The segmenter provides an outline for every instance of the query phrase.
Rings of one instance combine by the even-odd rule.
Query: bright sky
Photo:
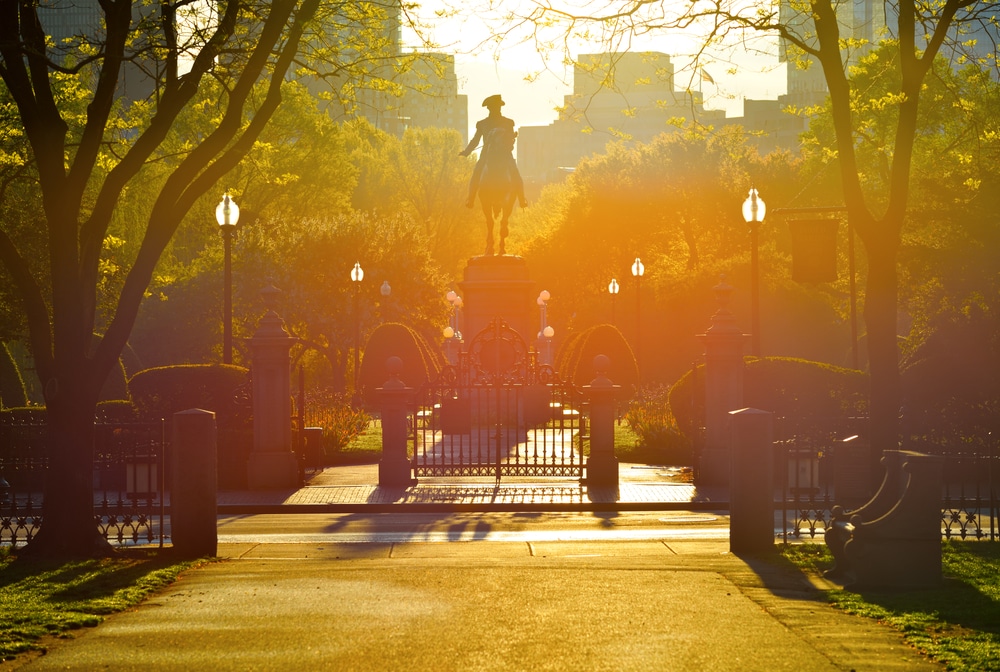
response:
[[[435,15],[449,0],[424,0],[416,14],[432,28],[431,37],[442,52],[455,54],[460,93],[468,94],[470,137],[477,120],[487,114],[481,107],[482,99],[499,92],[507,103],[503,114],[514,119],[518,126],[550,124],[556,117],[555,109],[572,90],[572,67],[563,65],[561,51],[541,55],[532,40],[518,44],[526,35],[515,35],[497,44],[488,42],[491,32],[490,27],[470,10],[461,11],[458,15],[440,19]],[[738,46],[730,55],[717,57],[717,61],[703,57],[702,63],[717,85],[704,82],[701,87],[708,109],[725,109],[729,117],[742,115],[742,99],[774,99],[785,92],[785,67],[778,63],[775,46],[770,57],[753,54]],[[669,54],[676,71],[675,87],[687,86],[690,72],[681,70],[692,61],[690,56],[699,45],[696,36],[659,34],[634,39],[630,49],[637,51],[659,51]],[[579,40],[571,46],[572,56],[603,51],[601,44]],[[507,0],[501,4],[505,12],[512,7],[531,5],[531,0]],[[689,85],[697,91],[699,83],[695,78]]]

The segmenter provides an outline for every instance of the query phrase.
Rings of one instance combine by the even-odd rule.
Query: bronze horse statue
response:
[[[498,251],[500,255],[505,254],[505,240],[508,234],[508,221],[518,194],[516,181],[518,177],[516,164],[512,154],[516,134],[511,128],[493,128],[484,139],[483,158],[483,168],[479,183],[478,196],[486,220],[487,230],[485,256],[494,255],[494,244],[493,231],[498,216],[500,219],[499,244]]]

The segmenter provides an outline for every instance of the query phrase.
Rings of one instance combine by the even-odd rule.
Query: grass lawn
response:
[[[169,555],[149,550],[130,549],[113,558],[92,559],[58,563],[52,562],[17,560],[7,547],[0,549],[0,660],[10,660],[20,653],[44,648],[43,638],[47,636],[66,636],[69,631],[98,625],[105,615],[121,611],[139,603],[151,593],[172,583],[181,571],[192,566],[192,562],[175,562]]]
[[[922,590],[874,591],[828,590],[825,594],[832,604],[850,613],[887,623],[901,631],[909,642],[945,664],[950,670],[977,671],[1000,671],[1000,543],[980,541],[943,541],[943,572],[945,579],[941,586]],[[823,544],[803,544],[783,547],[785,557],[808,571],[820,572],[832,566],[832,558]]]
[[[327,454],[327,458],[330,464],[336,465],[349,464],[368,464],[377,462],[381,459],[382,443],[382,428],[380,420],[373,420],[368,423],[368,427],[352,439],[349,443],[339,450]]]

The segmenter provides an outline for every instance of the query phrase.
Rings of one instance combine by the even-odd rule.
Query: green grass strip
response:
[[[147,550],[129,550],[116,557],[65,562],[19,560],[4,547],[0,556],[0,660],[8,660],[23,652],[44,647],[39,641],[46,636],[66,636],[70,631],[98,625],[106,615],[122,611],[139,603],[149,595],[172,583],[181,571],[191,566],[192,562],[175,562],[168,555]]]
[[[831,590],[825,592],[831,603],[849,613],[874,619],[892,626],[902,632],[908,642],[944,664],[952,671],[1000,671],[1000,543],[980,541],[943,541],[942,565],[944,581],[937,587],[915,590]],[[784,547],[784,556],[806,570],[819,572],[832,566],[832,560],[825,546],[817,543]]]

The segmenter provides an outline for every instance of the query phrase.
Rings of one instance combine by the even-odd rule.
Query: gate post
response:
[[[614,453],[615,399],[621,387],[612,383],[606,375],[610,365],[610,359],[604,355],[597,355],[594,359],[595,377],[589,385],[583,386],[584,394],[588,397],[590,409],[590,437],[591,449],[586,468],[587,474],[586,480],[589,486],[613,487],[617,490],[619,483],[619,467],[617,458]]]
[[[772,413],[752,408],[730,411],[732,422],[732,448],[730,498],[730,552],[758,552],[772,550],[774,546],[774,517]]]
[[[705,430],[704,445],[696,465],[696,484],[726,485],[730,484],[731,460],[731,419],[728,412],[743,407],[743,377],[744,373],[743,350],[747,338],[736,325],[736,319],[728,308],[729,296],[733,288],[723,280],[714,287],[719,303],[719,308],[711,319],[712,325],[700,338],[704,344],[705,352]]]
[[[405,487],[411,483],[410,463],[406,453],[407,445],[407,408],[412,398],[413,388],[407,387],[400,377],[403,367],[402,359],[394,356],[387,359],[386,368],[390,376],[383,386],[376,390],[380,402],[382,430],[382,456],[379,463],[379,487]]]
[[[292,450],[291,425],[291,383],[289,350],[297,340],[286,332],[283,321],[272,309],[261,318],[257,331],[250,340],[252,355],[253,415],[254,443],[247,465],[249,489],[278,489],[295,488],[300,485],[298,460]]]
[[[217,476],[216,421],[214,412],[197,409],[191,409],[173,414],[172,439],[172,479],[170,503],[171,508],[170,519],[172,544],[179,558],[213,557],[217,555]]]

